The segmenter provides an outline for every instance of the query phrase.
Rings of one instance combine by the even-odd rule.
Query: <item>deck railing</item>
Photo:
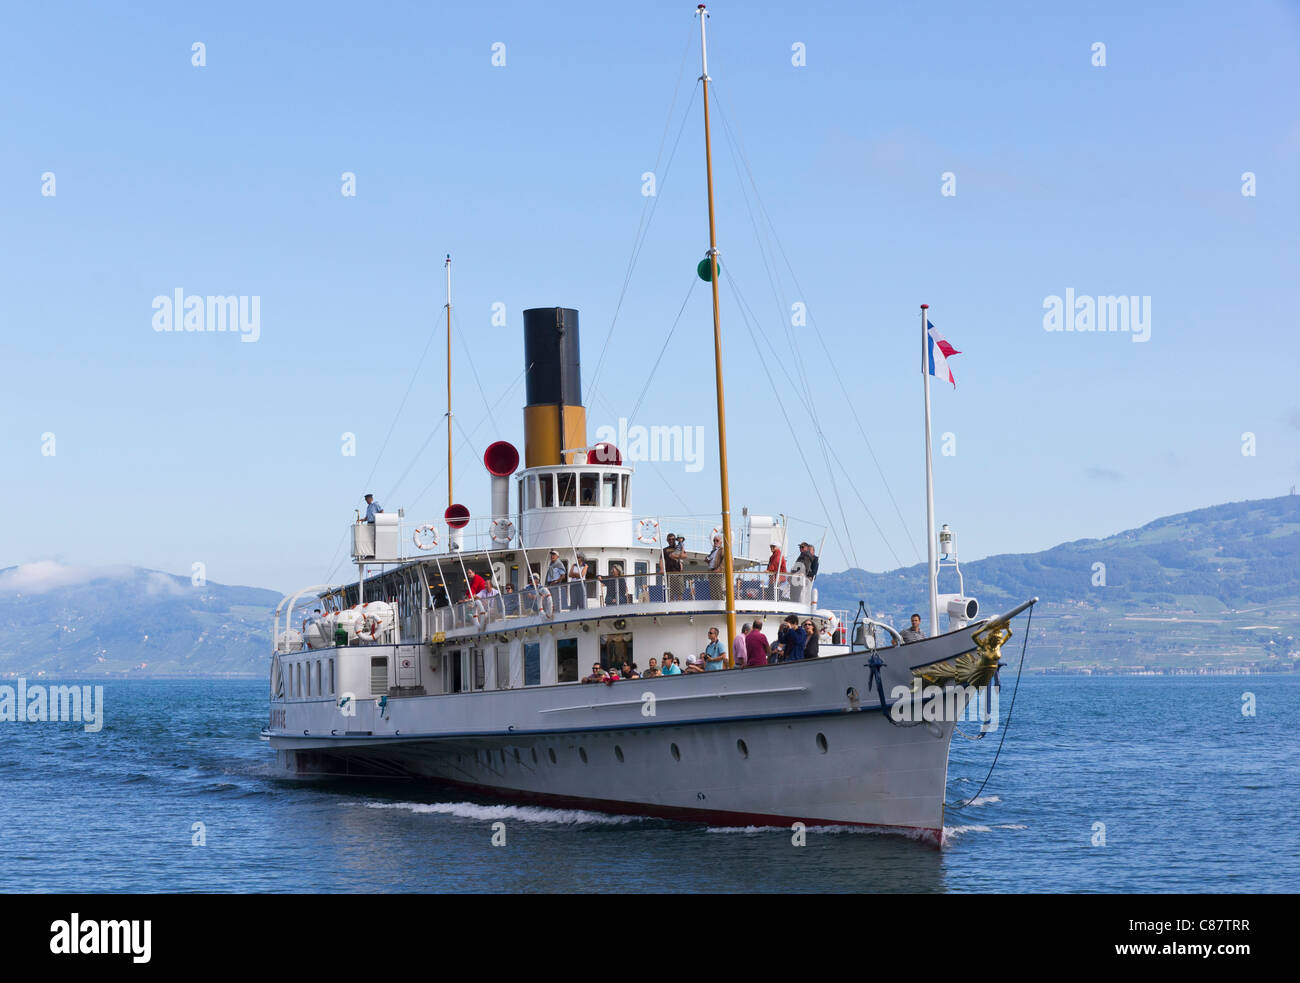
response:
[[[477,627],[481,629],[526,618],[556,619],[599,610],[613,617],[623,610],[633,614],[638,607],[668,602],[725,601],[725,574],[704,571],[666,574],[641,574],[568,581],[464,600],[430,611],[433,632]],[[812,585],[798,573],[741,572],[735,575],[737,602],[762,601],[802,606],[812,604]]]

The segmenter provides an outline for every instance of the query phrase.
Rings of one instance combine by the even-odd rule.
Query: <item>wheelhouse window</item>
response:
[[[624,475],[621,482],[622,492],[622,508],[630,508],[629,487],[629,476]]]
[[[578,641],[575,637],[567,639],[558,639],[556,643],[557,675],[557,683],[578,682]]]
[[[558,505],[570,507],[577,505],[577,474],[569,472],[556,474],[557,483]]]
[[[619,507],[620,498],[619,493],[619,476],[615,474],[604,474],[602,482],[602,495],[601,504],[605,507]]]
[[[546,508],[555,506],[555,497],[553,480],[553,476],[549,474],[545,474],[537,476],[540,489],[540,506]]]
[[[583,472],[580,478],[580,503],[584,506],[594,506],[598,504],[598,497],[600,475],[596,473]]]

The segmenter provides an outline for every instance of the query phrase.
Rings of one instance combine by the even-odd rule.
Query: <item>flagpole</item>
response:
[[[933,475],[931,439],[931,421],[928,318],[928,304],[921,304],[922,343],[921,350],[921,368],[923,380],[925,420],[925,449],[928,565],[928,591],[930,622],[929,635],[933,637],[939,634],[938,613],[936,538],[934,511]]]

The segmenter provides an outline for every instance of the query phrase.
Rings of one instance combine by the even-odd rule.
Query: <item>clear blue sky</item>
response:
[[[10,511],[0,565],[50,559],[81,564],[131,563],[185,574],[201,560],[212,580],[289,589],[322,578],[363,491],[418,518],[442,513],[444,356],[437,336],[382,459],[378,453],[431,332],[440,331],[443,253],[454,254],[457,321],[455,404],[474,449],[458,448],[458,497],[479,513],[488,505],[480,454],[491,438],[521,439],[522,309],[560,304],[581,310],[585,393],[592,429],[632,410],[707,245],[700,103],[697,91],[624,302],[595,395],[590,385],[647,201],[640,191],[669,125],[665,162],[699,73],[692,3],[8,5],[0,23],[0,302],[4,325],[3,448]],[[936,457],[938,519],[957,529],[964,557],[1033,550],[1218,502],[1279,495],[1300,478],[1300,413],[1295,346],[1300,195],[1300,12],[1295,4],[815,4],[718,2],[710,23],[710,71],[801,291],[783,268],[774,298],[719,116],[714,139],[734,507],[825,521],[815,482],[840,523],[823,460],[803,409],[790,409],[815,472],[805,475],[776,401],[799,402],[788,305],[803,301],[834,352],[909,527],[903,530],[811,328],[797,332],[824,430],[885,534],[883,538],[837,471],[857,562],[876,571],[916,560],[925,525],[917,305],[922,303],[956,348],[957,390],[934,388],[934,434],[955,433],[957,455]],[[638,513],[716,510],[710,300],[699,283],[634,424],[705,426],[710,446],[703,472],[668,464],[639,471]],[[261,297],[261,339],[154,332],[152,298],[184,291]],[[1152,297],[1151,338],[1044,332],[1043,299],[1066,291]],[[775,347],[772,393],[731,287],[748,299]],[[825,570],[852,562],[828,540]],[[342,432],[357,434],[356,457],[340,454]],[[356,173],[357,196],[340,194],[342,172]],[[956,174],[956,197],[940,195],[942,173]],[[1256,174],[1257,196],[1241,195],[1244,171]],[[206,66],[191,65],[193,42],[206,45]],[[1240,453],[1245,431],[1256,434],[1256,456]],[[506,305],[506,327],[489,322],[496,302]],[[45,432],[56,434],[56,456],[40,453]],[[1106,44],[1106,66],[1092,66],[1095,41]],[[506,66],[492,65],[493,43],[505,43]],[[56,196],[40,194],[45,172],[55,174]],[[806,46],[806,66],[791,65],[794,43]]]

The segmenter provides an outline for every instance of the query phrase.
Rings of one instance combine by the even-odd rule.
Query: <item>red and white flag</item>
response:
[[[928,332],[929,374],[940,379],[946,379],[955,387],[955,380],[946,360],[952,356],[960,353],[936,331],[935,327],[931,321],[928,325]]]

